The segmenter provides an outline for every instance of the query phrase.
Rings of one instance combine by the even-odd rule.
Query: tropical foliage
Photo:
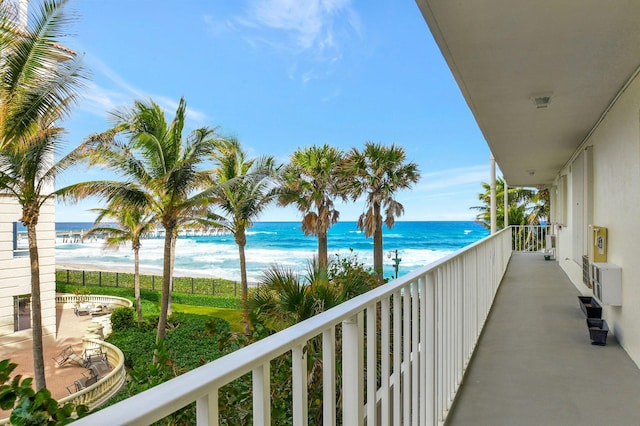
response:
[[[538,225],[547,220],[549,216],[549,193],[547,189],[537,191],[532,189],[524,188],[508,188],[508,203],[506,211],[509,225]],[[482,205],[471,207],[472,209],[477,210],[476,221],[488,229],[491,229],[491,217],[490,213],[491,199],[491,187],[489,183],[482,182],[483,192],[478,194],[478,200],[482,202]],[[496,178],[496,225],[498,229],[504,228],[505,207],[504,204],[504,192],[505,184],[503,178]]]
[[[213,154],[219,140],[214,129],[205,127],[194,129],[186,138],[183,134],[186,115],[186,102],[181,98],[172,122],[168,123],[160,106],[152,101],[146,102],[136,101],[131,109],[120,110],[113,113],[115,125],[112,129],[89,138],[77,151],[82,155],[89,158],[92,164],[100,164],[112,170],[124,179],[113,181],[84,182],[65,188],[64,197],[73,200],[88,196],[100,196],[119,206],[135,206],[150,214],[165,230],[161,311],[157,331],[157,342],[164,339],[169,308],[176,234],[181,227],[190,225],[206,215],[209,191],[203,190],[211,181],[209,173],[202,168],[204,160]],[[117,135],[124,135],[126,142],[119,141]]]
[[[334,200],[339,197],[346,198],[341,191],[343,175],[339,173],[339,166],[342,161],[343,153],[338,149],[325,144],[321,146],[314,145],[296,150],[291,156],[289,164],[285,166],[281,175],[281,185],[278,202],[281,206],[294,205],[303,215],[301,228],[305,235],[315,235],[318,239],[318,253],[317,258],[320,265],[328,265],[328,240],[327,233],[329,228],[339,220],[339,212],[334,205]]]
[[[0,363],[0,410],[12,410],[9,419],[11,425],[65,425],[73,422],[76,418],[85,416],[89,409],[84,405],[76,405],[69,403],[61,405],[52,397],[50,392],[45,388],[35,392],[32,387],[32,378],[24,378],[20,375],[11,377],[12,372],[18,365],[5,358]]]
[[[275,266],[266,272],[259,287],[252,295],[249,302],[252,323],[258,337],[281,330],[329,309],[341,303],[376,287],[378,283],[376,275],[360,263],[355,255],[352,253],[345,257],[338,256],[326,266],[321,265],[316,260],[309,263],[306,273],[301,275],[287,269]],[[292,418],[291,395],[293,391],[291,381],[291,353],[273,360],[271,369],[275,386],[272,411],[273,421],[278,424],[289,424]],[[310,404],[308,416],[309,424],[322,424],[322,373],[323,369],[321,340],[319,336],[306,343],[306,355],[308,370],[307,380]],[[340,354],[342,346],[339,335],[335,353]],[[336,355],[336,369],[341,370],[340,355]],[[243,389],[237,384],[239,391],[247,395],[251,388]],[[338,395],[337,402],[339,411],[342,398]],[[341,388],[338,383],[338,394]]]
[[[252,324],[256,327],[259,325],[271,331],[279,331],[338,305],[342,302],[377,287],[376,277],[360,263],[354,254],[347,257],[338,257],[327,265],[320,265],[315,259],[309,263],[305,274],[301,275],[291,270],[276,265],[265,272],[259,286],[250,298],[249,305]]]
[[[351,195],[354,200],[362,196],[366,196],[366,211],[358,218],[358,227],[365,232],[366,237],[373,237],[374,247],[374,270],[378,275],[379,282],[383,282],[383,233],[382,228],[384,212],[384,224],[390,229],[395,225],[395,218],[404,213],[404,206],[394,198],[396,193],[401,190],[410,188],[419,180],[420,176],[417,165],[412,162],[406,163],[406,155],[403,148],[395,145],[385,146],[367,141],[365,148],[361,151],[355,148],[350,151],[343,166],[345,191]]]
[[[92,232],[104,235],[107,246],[131,245],[134,253],[134,290],[138,320],[136,325],[131,308],[113,312],[114,332],[110,339],[126,351],[131,380],[124,396],[137,393],[229,352],[249,342],[302,321],[375,287],[382,279],[382,222],[390,228],[405,209],[394,197],[398,190],[410,188],[420,177],[415,163],[407,163],[403,148],[366,142],[364,150],[353,149],[347,154],[326,144],[297,149],[281,172],[272,157],[250,158],[236,140],[224,140],[211,127],[202,127],[185,134],[186,102],[181,98],[170,122],[161,107],[153,101],[135,101],[132,107],[112,112],[113,127],[101,133],[91,135],[82,145],[56,162],[53,155],[60,152],[63,130],[58,124],[71,110],[85,77],[77,55],[55,42],[66,33],[65,0],[45,0],[26,28],[17,28],[9,14],[8,1],[0,0],[0,191],[14,197],[22,207],[21,221],[27,228],[31,266],[33,348],[36,391],[30,389],[31,379],[16,378],[6,384],[15,365],[4,361],[0,364],[3,410],[16,406],[11,420],[21,424],[65,424],[73,415],[84,416],[85,407],[59,406],[45,388],[37,230],[41,209],[56,196],[71,203],[86,197],[97,197],[104,202]],[[235,335],[223,320],[192,315],[170,316],[171,294],[176,237],[181,228],[203,224],[221,226],[232,232],[239,251],[245,324],[254,326],[254,336]],[[302,232],[318,237],[318,254],[304,276],[276,266],[266,272],[262,285],[249,297],[245,259],[246,231],[275,196],[280,206],[293,205],[302,213]],[[334,201],[366,197],[366,207],[357,224],[374,242],[374,274],[352,257],[328,261],[328,229],[340,219]],[[159,317],[142,317],[139,263],[142,236],[156,224],[164,228],[163,270]],[[290,353],[275,362],[274,418],[284,422],[291,419]],[[105,167],[117,176],[112,180],[81,182],[53,191],[54,178],[80,160]],[[313,397],[320,392],[322,369],[319,340],[308,343],[309,383],[313,403],[308,418],[313,424],[321,420],[322,406]],[[243,408],[248,402],[247,381],[222,393],[222,403],[235,402]],[[190,423],[194,410],[191,406],[172,419],[178,423]],[[237,420],[248,421],[250,409],[237,410]],[[155,341],[148,331],[156,329]],[[108,220],[116,225],[103,226]]]
[[[221,215],[215,214],[211,216],[213,224],[224,228],[231,232],[238,247],[239,255],[242,290],[242,301],[245,323],[248,332],[249,323],[247,308],[248,287],[245,250],[246,244],[246,232],[274,198],[274,181],[277,170],[273,157],[268,156],[256,159],[249,159],[237,140],[231,139],[221,143],[214,157],[217,167],[214,172],[212,191],[211,195],[213,199],[214,206]]]
[[[140,251],[142,238],[153,226],[153,216],[138,206],[118,206],[116,202],[112,201],[112,205],[108,208],[96,209],[99,214],[95,221],[94,227],[85,235],[99,234],[104,237],[104,242],[106,247],[116,248],[130,243],[134,256],[134,280],[135,304],[139,324],[143,319],[140,298]],[[101,226],[101,222],[110,219],[115,220],[115,226],[111,223]]]
[[[65,35],[70,22],[63,12],[66,1],[49,0],[41,4],[37,12],[31,15],[27,28],[21,28],[16,20],[12,18],[11,1],[0,1],[0,92],[0,192],[11,194],[18,202],[22,209],[21,221],[27,229],[31,274],[31,290],[34,369],[36,389],[40,390],[46,386],[44,371],[39,253],[36,230],[42,207],[53,199],[53,179],[71,163],[67,157],[54,164],[54,153],[60,150],[64,129],[59,126],[59,121],[68,115],[75,101],[84,78],[83,70],[77,57],[61,47],[56,41]]]

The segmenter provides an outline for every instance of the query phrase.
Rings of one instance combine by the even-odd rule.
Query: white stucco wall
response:
[[[14,296],[27,294],[31,294],[31,283],[30,264],[28,256],[14,257],[13,250],[13,223],[20,220],[21,214],[21,206],[13,199],[4,195],[0,195],[0,345],[22,341],[30,338],[30,331],[24,331],[14,332],[13,303]],[[43,336],[55,336],[56,328],[55,281],[55,223],[53,203],[48,203],[42,208],[38,229],[38,240],[40,267],[43,332]]]
[[[612,331],[635,362],[640,366],[640,223],[638,216],[640,203],[640,78],[636,78],[625,90],[595,130],[586,145],[593,146],[593,224],[608,227],[608,262],[618,265],[622,268],[622,294],[623,302],[621,307],[604,306],[603,315]],[[569,222],[559,234],[560,246],[559,256],[560,264],[582,293],[589,294],[590,290],[582,284],[581,267],[571,260],[573,252],[572,235],[575,231]],[[571,174],[568,166],[561,174]]]

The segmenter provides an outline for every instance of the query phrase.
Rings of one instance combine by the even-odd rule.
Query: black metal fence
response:
[[[134,273],[122,272],[90,271],[81,270],[59,269],[56,272],[56,282],[70,285],[127,288],[134,288]],[[221,296],[232,296],[237,297],[241,291],[241,283],[218,278],[194,277],[173,277],[172,291],[181,293],[202,294]],[[150,290],[161,290],[163,277],[154,275],[144,275],[140,274],[140,288]],[[251,282],[250,286],[258,285]]]

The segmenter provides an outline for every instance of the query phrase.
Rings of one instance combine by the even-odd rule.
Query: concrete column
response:
[[[504,228],[506,228],[509,226],[508,215],[508,208],[509,204],[508,199],[508,185],[506,181],[506,177],[505,179],[503,175],[503,181],[504,189],[503,187],[504,195],[504,206],[503,210],[504,214]]]
[[[490,159],[490,170],[491,175],[490,188],[491,193],[490,198],[490,212],[491,234],[495,234],[497,229],[496,220],[496,170],[495,159],[492,153]]]

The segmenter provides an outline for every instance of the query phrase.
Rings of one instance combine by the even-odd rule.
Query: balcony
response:
[[[218,388],[243,375],[252,374],[253,424],[270,424],[270,362],[281,354],[292,353],[293,424],[307,425],[307,343],[315,337],[322,340],[323,384],[323,424],[367,425],[503,424],[640,424],[640,411],[635,400],[640,392],[640,372],[611,335],[607,347],[591,347],[585,321],[577,302],[578,292],[555,262],[546,262],[540,253],[512,253],[512,231],[506,229],[448,257],[281,332],[81,420],[76,424],[150,424],[195,401],[199,426],[219,424]],[[338,415],[336,383],[341,383],[342,409]],[[343,376],[337,377],[337,360],[341,360]],[[336,350],[339,334],[342,351]]]

